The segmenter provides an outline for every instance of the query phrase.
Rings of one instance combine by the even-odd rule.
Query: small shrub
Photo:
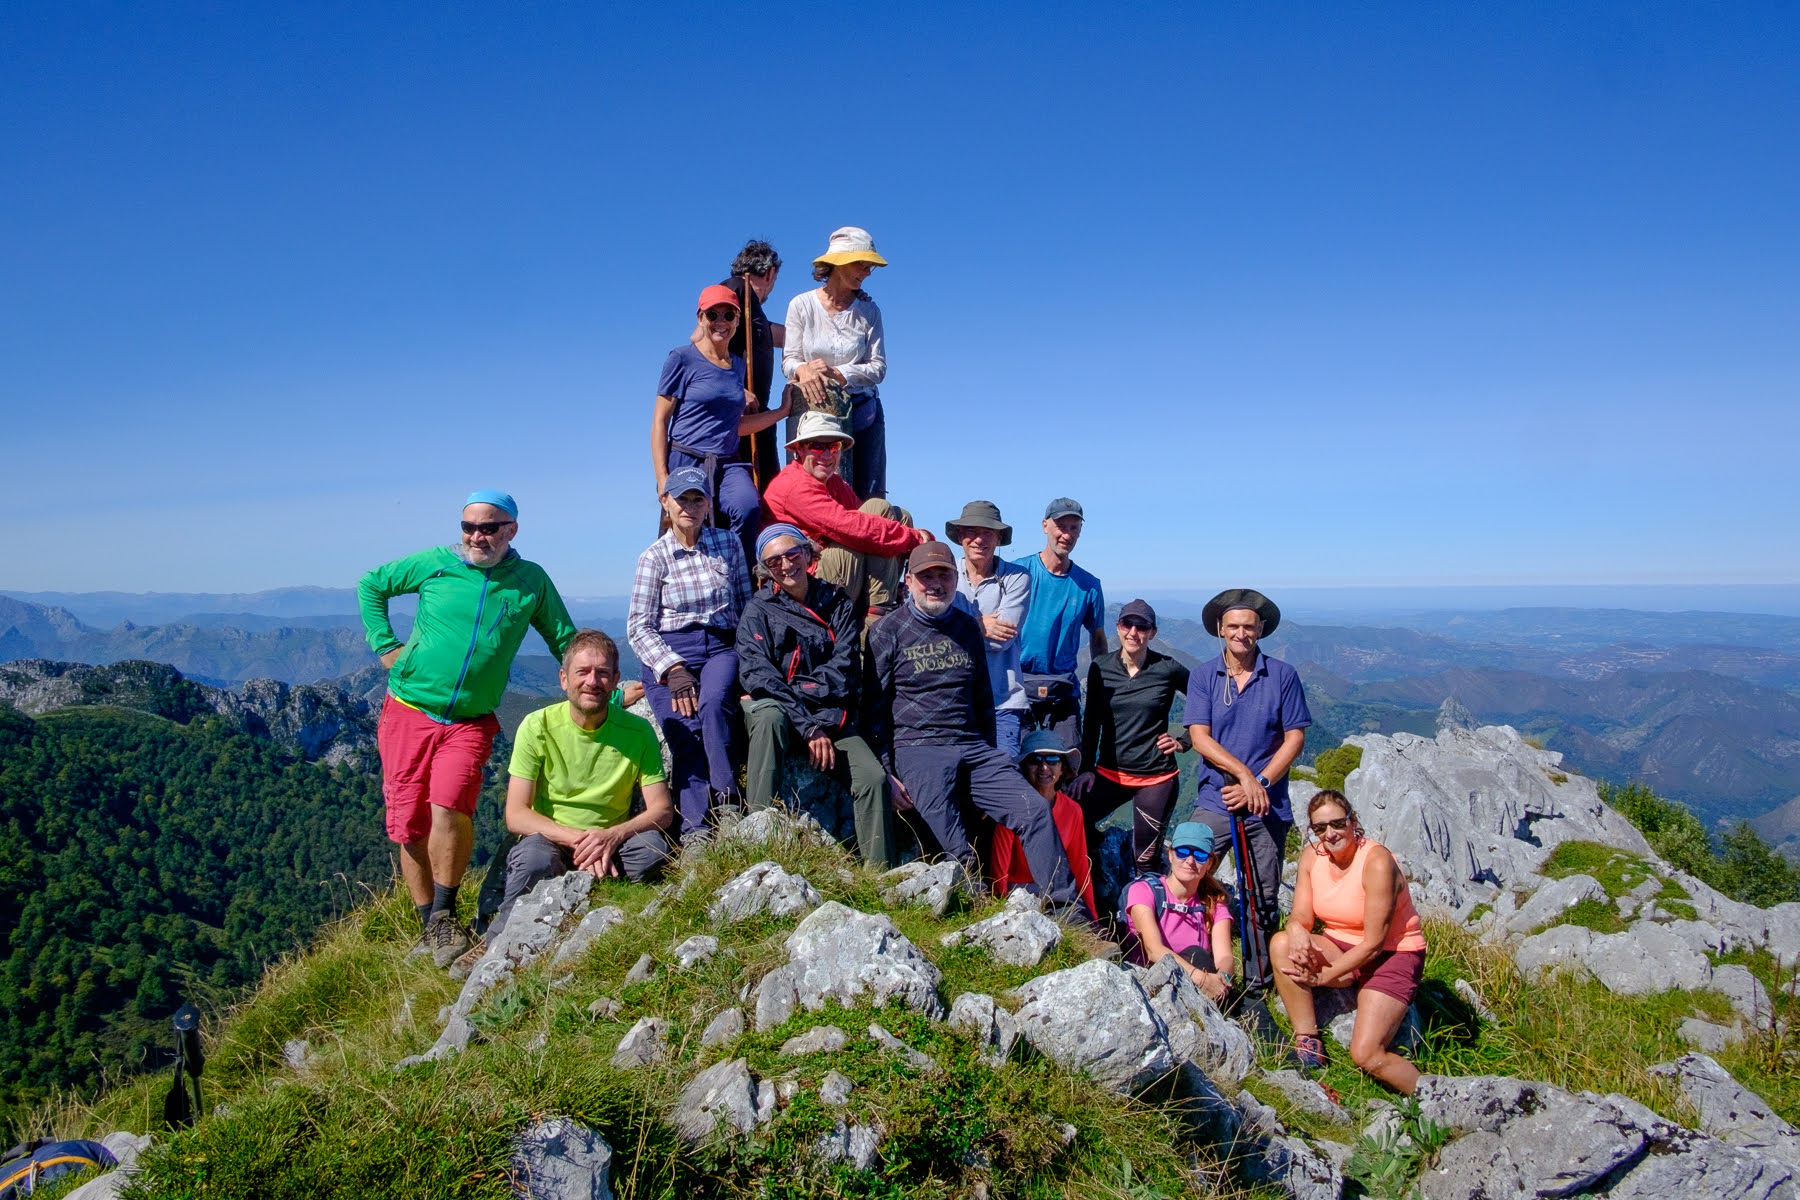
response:
[[[1314,765],[1315,781],[1321,789],[1344,791],[1348,775],[1359,767],[1362,757],[1362,747],[1351,744],[1346,744],[1322,752],[1316,757]]]

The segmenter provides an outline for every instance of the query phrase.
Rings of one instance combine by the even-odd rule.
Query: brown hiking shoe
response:
[[[469,931],[449,912],[441,911],[431,917],[425,931],[425,941],[430,948],[434,964],[441,969],[447,968],[471,947],[472,939]]]
[[[455,960],[448,969],[448,977],[455,981],[465,981],[476,966],[486,954],[489,948],[485,939],[479,939],[474,941],[470,948]]]

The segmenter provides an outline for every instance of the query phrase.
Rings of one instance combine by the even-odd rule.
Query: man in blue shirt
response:
[[[1080,503],[1062,496],[1048,504],[1042,525],[1047,541],[1042,551],[1014,562],[1030,574],[1030,605],[1019,635],[1025,689],[1029,706],[1026,729],[1051,729],[1064,747],[1076,752],[1069,766],[1072,774],[1080,769],[1080,685],[1077,669],[1082,630],[1088,631],[1091,656],[1097,658],[1109,652],[1104,630],[1105,604],[1100,580],[1073,563],[1071,555],[1083,529],[1084,517]]]
[[[1013,529],[1002,520],[998,507],[988,500],[967,502],[958,518],[946,524],[946,539],[962,546],[964,552],[963,569],[956,582],[959,602],[981,621],[986,645],[988,670],[995,706],[995,746],[1012,760],[1018,759],[1022,725],[1028,707],[1022,674],[1019,629],[1027,617],[1030,599],[1030,575],[1025,569],[998,558],[997,549],[1010,543]]]
[[[1264,991],[1274,982],[1267,951],[1267,938],[1279,925],[1279,894],[1287,838],[1293,823],[1287,773],[1300,754],[1311,719],[1300,678],[1290,665],[1262,654],[1257,643],[1280,623],[1279,609],[1261,593],[1250,589],[1227,589],[1208,602],[1202,613],[1203,626],[1224,642],[1220,658],[1193,668],[1186,697],[1186,718],[1194,749],[1201,757],[1195,817],[1212,828],[1215,846],[1232,846],[1241,881],[1247,872],[1234,836],[1234,820],[1241,825],[1249,853],[1248,876],[1254,883],[1246,898],[1255,905],[1256,921],[1246,930],[1246,985]]]

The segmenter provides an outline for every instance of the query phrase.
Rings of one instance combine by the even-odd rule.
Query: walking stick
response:
[[[1245,958],[1244,978],[1247,985],[1266,986],[1265,973],[1268,966],[1268,952],[1267,933],[1262,927],[1259,905],[1255,897],[1257,882],[1249,848],[1247,833],[1241,816],[1235,812],[1231,813],[1234,853],[1237,859],[1239,879],[1238,900],[1239,927],[1242,932]]]
[[[751,286],[748,281],[748,276],[743,276],[745,307],[746,312],[744,322],[746,378],[748,391],[755,396],[753,347],[754,333],[754,323],[748,312],[748,303],[751,293]],[[759,444],[760,432],[750,434],[750,453],[753,479],[760,490],[763,477],[760,464]],[[766,410],[766,406],[758,402],[759,411]]]

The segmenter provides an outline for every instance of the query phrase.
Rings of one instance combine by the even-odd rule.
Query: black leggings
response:
[[[1160,863],[1165,828],[1179,789],[1179,776],[1154,784],[1143,786],[1124,785],[1096,773],[1093,786],[1083,800],[1084,817],[1091,830],[1121,805],[1130,802],[1133,808],[1133,858],[1139,872],[1156,868]]]

